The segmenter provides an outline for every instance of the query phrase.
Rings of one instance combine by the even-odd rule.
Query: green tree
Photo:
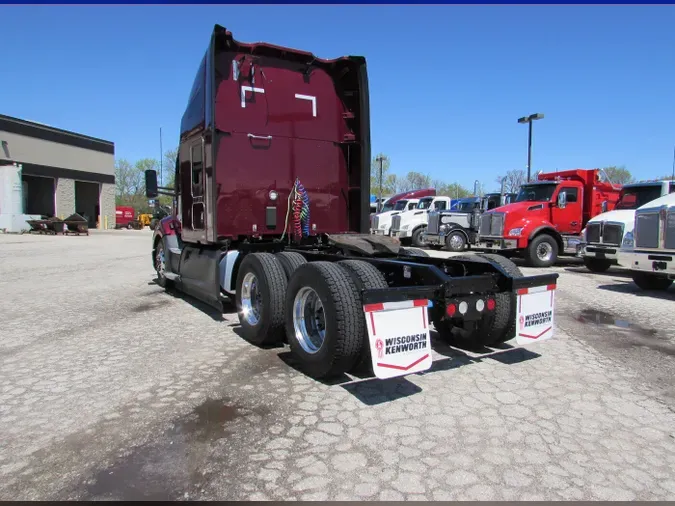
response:
[[[115,164],[116,196],[123,199],[133,195],[141,194],[144,189],[144,185],[143,174],[139,172],[137,167],[133,165],[126,159],[118,159]]]
[[[163,186],[171,188],[174,187],[175,181],[175,172],[176,162],[178,151],[177,147],[174,149],[168,150],[164,153],[163,157],[162,176],[161,181],[159,181],[159,186]]]
[[[438,196],[446,196],[455,199],[464,198],[470,196],[470,191],[457,182],[451,183],[446,183],[441,180],[433,180],[431,187],[435,188]]]
[[[145,158],[135,162],[133,165],[126,159],[119,159],[116,163],[116,199],[117,205],[125,205],[134,207],[137,213],[145,212],[149,212],[150,208],[145,193],[145,171],[149,169],[157,170],[159,163],[157,160],[150,158]]]
[[[610,166],[602,168],[611,182],[612,183],[621,185],[631,183],[635,181],[631,173],[623,166]]]

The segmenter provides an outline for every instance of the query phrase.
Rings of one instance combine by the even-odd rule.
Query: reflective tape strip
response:
[[[548,285],[544,285],[535,287],[518,289],[516,293],[519,295],[523,295],[527,294],[536,293],[554,290],[556,289],[556,284],[552,284]]]
[[[396,302],[388,302],[382,303],[368,304],[364,305],[364,311],[368,313],[389,310],[404,309],[416,307],[428,307],[429,303],[429,299],[419,299],[417,300],[411,300]]]

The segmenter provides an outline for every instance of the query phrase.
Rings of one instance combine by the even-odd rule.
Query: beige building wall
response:
[[[3,131],[0,136],[6,144],[6,149],[0,149],[0,160],[18,160],[25,165],[29,163],[108,175],[114,175],[114,154],[105,153],[45,140],[33,138]]]
[[[101,184],[100,200],[101,216],[100,227],[103,228],[106,224],[106,218],[107,220],[107,227],[110,229],[114,229],[116,216],[115,212],[116,192],[116,188],[114,184],[106,184]]]
[[[71,179],[61,178],[57,178],[55,184],[56,188],[55,193],[55,207],[56,209],[55,214],[60,218],[64,219],[75,212],[75,181]]]

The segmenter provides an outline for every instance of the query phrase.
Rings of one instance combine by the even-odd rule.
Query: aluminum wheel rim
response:
[[[260,310],[262,303],[262,298],[258,288],[258,281],[256,275],[249,271],[244,277],[241,289],[241,299],[242,311],[244,318],[248,324],[253,326],[257,325],[260,320]]]
[[[457,234],[456,234],[450,237],[450,244],[451,248],[456,249],[460,248],[463,244],[463,238]]]
[[[165,260],[163,248],[159,245],[156,252],[156,270],[160,278],[165,278]]]
[[[316,354],[321,348],[325,340],[326,329],[325,314],[323,305],[317,293],[312,288],[304,287],[296,294],[293,305],[293,322],[296,339],[304,351],[309,354]]]
[[[537,250],[537,257],[542,261],[547,261],[551,258],[553,250],[552,246],[545,242],[538,245]]]

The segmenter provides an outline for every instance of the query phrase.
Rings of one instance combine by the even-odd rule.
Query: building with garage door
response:
[[[24,214],[54,216],[65,218],[76,212],[87,219],[90,228],[102,227],[115,228],[115,188],[114,143],[104,140],[21,119],[0,115],[0,165],[16,164],[21,167],[21,182]]]

